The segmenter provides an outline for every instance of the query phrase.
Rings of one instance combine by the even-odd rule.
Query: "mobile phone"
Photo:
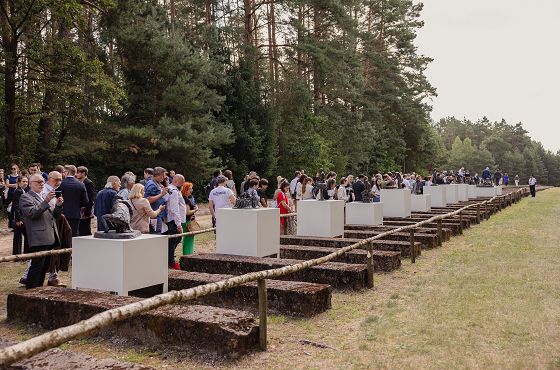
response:
[[[55,191],[55,196],[56,198],[60,198],[62,195],[62,191],[60,190],[55,190],[54,193]]]

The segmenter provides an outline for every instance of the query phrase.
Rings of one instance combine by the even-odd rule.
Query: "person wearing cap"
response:
[[[226,186],[227,178],[221,174],[217,179],[217,187],[211,190],[209,197],[209,207],[212,217],[212,223],[213,227],[216,227],[216,210],[220,208],[231,208],[231,206],[235,204],[236,198],[231,189]]]

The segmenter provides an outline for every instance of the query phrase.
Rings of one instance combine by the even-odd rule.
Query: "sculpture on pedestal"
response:
[[[137,230],[132,230],[130,226],[130,222],[132,215],[132,207],[128,201],[124,200],[119,197],[116,201],[110,213],[102,216],[101,221],[105,228],[105,231],[97,231],[94,236],[95,238],[116,239],[132,239],[141,235],[141,232]]]
[[[243,193],[238,197],[234,206],[233,205],[233,209],[243,209],[260,208],[258,199],[251,195],[247,193]]]

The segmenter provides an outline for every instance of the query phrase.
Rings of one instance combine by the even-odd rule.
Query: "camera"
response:
[[[60,198],[62,195],[62,191],[60,190],[56,190],[54,191],[55,195],[56,198]]]

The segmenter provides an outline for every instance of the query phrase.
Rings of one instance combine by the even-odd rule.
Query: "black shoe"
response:
[[[20,278],[19,283],[23,285],[26,285],[26,279],[24,278]]]

